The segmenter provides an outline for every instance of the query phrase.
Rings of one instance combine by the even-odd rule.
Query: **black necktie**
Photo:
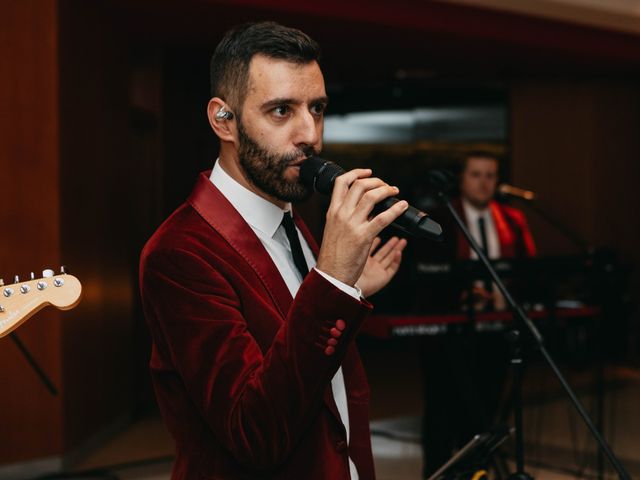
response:
[[[295,225],[291,216],[290,212],[285,212],[283,216],[282,224],[285,230],[291,249],[295,265],[303,279],[308,273],[308,266],[305,259],[301,245]]]
[[[481,243],[480,247],[481,246],[486,256],[487,255],[488,257],[488,244],[485,225],[485,221],[484,217],[480,216],[479,218],[478,216],[478,224],[480,236]]]

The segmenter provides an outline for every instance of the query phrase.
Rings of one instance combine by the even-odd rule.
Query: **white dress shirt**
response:
[[[302,278],[295,265],[287,237],[284,229],[281,225],[283,214],[291,210],[291,204],[287,204],[284,210],[260,196],[242,186],[226,172],[217,161],[210,176],[211,181],[233,206],[248,224],[261,242],[270,256],[286,284],[292,296],[295,296],[302,282]],[[346,431],[348,445],[350,437],[349,419],[346,390],[341,366],[332,379],[331,386],[335,402]],[[343,283],[319,270],[314,269],[321,275],[337,287],[357,299],[361,298],[359,290]],[[308,244],[300,232],[296,227],[306,262],[309,268],[315,268],[316,260]],[[349,457],[350,476],[352,480],[358,480],[359,478],[355,465]]]
[[[485,208],[481,210],[475,207],[463,198],[462,203],[468,227],[472,236],[481,247],[482,243],[478,220],[480,217],[484,218],[485,230],[487,241],[487,256],[491,259],[496,259],[500,257],[501,251],[497,231],[493,217],[489,208]],[[478,260],[478,255],[470,248],[470,258]]]
[[[472,236],[481,247],[482,242],[478,219],[484,217],[485,232],[487,239],[487,257],[490,259],[496,259],[500,258],[501,254],[499,239],[496,226],[493,217],[489,208],[479,209],[475,207],[462,197],[462,204],[468,227]],[[506,300],[495,284],[496,283],[492,283],[493,303],[495,310],[505,310],[506,306]],[[478,257],[475,251],[470,247],[470,259],[477,260]],[[477,281],[475,285],[482,287],[485,282]]]

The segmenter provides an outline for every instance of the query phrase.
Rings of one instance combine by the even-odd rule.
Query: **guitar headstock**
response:
[[[63,268],[60,274],[56,274],[51,270],[43,270],[41,278],[36,279],[32,272],[30,280],[21,282],[17,276],[13,284],[5,285],[0,279],[0,338],[8,334],[45,306],[52,305],[62,310],[68,310],[79,304],[82,288],[78,279],[72,275],[65,273]]]

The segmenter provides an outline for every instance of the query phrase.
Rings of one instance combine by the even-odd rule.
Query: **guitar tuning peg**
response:
[[[31,272],[30,275],[30,279],[33,280],[35,279],[35,275],[34,272]]]
[[[19,276],[17,275],[15,275],[14,278],[14,283],[16,283],[16,284],[20,282]]]
[[[54,271],[51,269],[45,269],[44,271],[43,269],[42,276],[44,278],[50,278],[54,276]]]
[[[69,272],[66,271],[66,268],[63,264],[60,268],[60,269],[61,274],[65,274]]]
[[[4,281],[1,277],[0,279],[0,287],[3,286],[4,286]]]

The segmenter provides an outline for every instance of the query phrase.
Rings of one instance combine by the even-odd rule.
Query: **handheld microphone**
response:
[[[302,164],[300,171],[300,180],[315,191],[325,195],[330,195],[333,189],[335,178],[346,172],[343,168],[336,164],[313,155]],[[407,233],[420,237],[426,237],[435,240],[442,240],[442,229],[440,225],[429,217],[429,215],[409,205],[407,210],[391,224],[397,228]],[[387,198],[375,205],[372,213],[377,214],[389,208],[400,200],[396,198]]]
[[[532,191],[527,190],[512,186],[512,185],[502,183],[498,187],[498,191],[500,194],[522,199],[527,201],[531,201],[535,200],[536,194]]]

